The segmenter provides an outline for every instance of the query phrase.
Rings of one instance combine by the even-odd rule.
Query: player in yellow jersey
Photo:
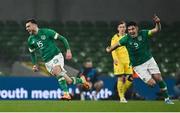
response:
[[[113,63],[114,67],[114,76],[115,74],[118,78],[117,87],[118,93],[120,100],[120,102],[125,103],[127,103],[127,101],[125,97],[125,94],[128,88],[131,86],[133,78],[132,77],[132,66],[131,68],[130,63],[129,56],[127,50],[125,46],[121,46],[123,47],[118,47],[117,49],[112,52]],[[111,45],[113,45],[119,41],[125,34],[126,36],[126,23],[124,21],[120,21],[120,22],[117,28],[118,32],[119,33],[117,33],[112,37],[111,41]]]

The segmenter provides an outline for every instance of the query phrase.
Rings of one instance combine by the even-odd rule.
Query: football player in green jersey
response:
[[[159,17],[155,15],[153,18],[154,23],[155,21],[155,26],[153,29],[149,30],[140,30],[135,22],[129,22],[127,25],[128,34],[125,36],[115,44],[110,47],[107,47],[105,51],[110,52],[120,46],[126,46],[127,49],[129,54],[131,64],[133,67],[133,69],[138,75],[142,80],[150,86],[154,86],[156,83],[157,82],[163,95],[165,99],[165,103],[170,104],[174,104],[169,98],[167,88],[167,86],[162,77],[159,68],[150,51],[149,38],[154,34],[160,31],[161,30],[161,26]]]
[[[30,35],[28,39],[28,47],[31,54],[31,57],[33,65],[32,71],[38,71],[38,68],[36,54],[37,50],[40,54],[42,59],[45,63],[46,68],[51,75],[55,76],[58,80],[59,84],[62,89],[64,93],[64,94],[62,97],[62,99],[71,99],[71,97],[69,94],[67,84],[76,84],[80,83],[87,87],[88,89],[89,87],[89,83],[88,83],[83,75],[79,78],[75,77],[69,77],[67,74],[65,69],[64,68],[64,58],[59,48],[56,46],[55,41],[58,40],[63,42],[66,49],[66,54],[65,58],[69,61],[72,57],[72,55],[69,44],[66,38],[63,36],[54,31],[55,30],[44,28],[39,28],[37,23],[36,20],[32,19],[30,19],[26,21],[26,29],[29,33]]]

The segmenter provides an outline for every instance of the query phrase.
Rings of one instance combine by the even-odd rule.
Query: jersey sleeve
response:
[[[56,40],[58,39],[62,41],[64,44],[66,49],[70,49],[70,48],[69,44],[67,40],[64,36],[60,35],[55,31],[51,29],[48,29],[48,33],[50,37]]]
[[[152,36],[152,32],[149,30],[142,30],[142,35],[143,33],[146,37],[151,38]]]
[[[123,37],[119,40],[119,44],[122,46],[125,46],[127,44],[127,40],[128,38],[126,34],[124,37]]]
[[[35,51],[35,42],[30,36],[28,39],[28,47],[30,53],[31,51],[31,53]]]
[[[63,37],[65,36],[59,35],[58,38],[59,36],[59,40],[61,40],[63,42],[66,49],[70,49],[69,42],[68,44],[67,38]]]
[[[49,38],[56,39],[57,39],[59,35],[57,32],[51,29],[47,29],[48,35],[51,37]]]
[[[36,48],[35,47],[35,40],[32,39],[34,38],[29,37],[28,40],[28,48],[31,55],[31,58],[32,64],[35,64],[33,65],[37,64],[37,57],[35,53]]]
[[[151,31],[149,29],[148,34],[149,35],[147,36],[152,37],[152,35],[153,35]]]

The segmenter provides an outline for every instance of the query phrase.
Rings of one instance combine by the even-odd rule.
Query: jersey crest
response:
[[[41,35],[41,39],[44,40],[46,39],[46,36],[45,35]]]
[[[139,47],[138,43],[134,42],[133,45],[135,48],[136,49],[140,48]]]

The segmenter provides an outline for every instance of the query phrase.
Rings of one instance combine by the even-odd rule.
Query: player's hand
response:
[[[36,65],[35,64],[32,68],[33,71],[35,72],[39,71],[39,67]]]
[[[110,53],[111,51],[109,45],[106,49],[106,52]]]
[[[72,59],[72,55],[71,50],[67,50],[66,55],[66,59],[68,60]]]
[[[153,21],[156,23],[160,23],[160,18],[156,15],[153,16]]]

